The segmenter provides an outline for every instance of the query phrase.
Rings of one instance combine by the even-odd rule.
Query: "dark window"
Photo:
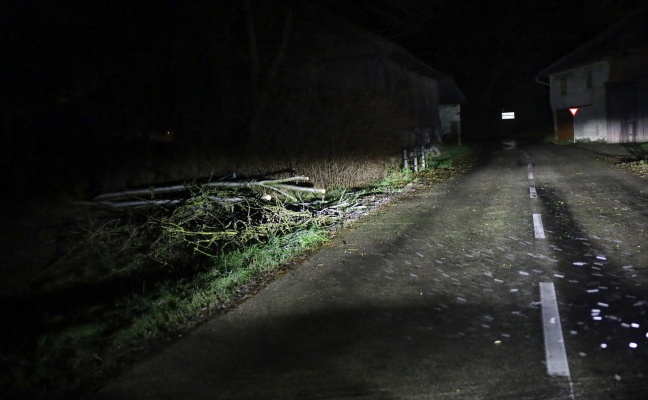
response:
[[[587,70],[586,87],[587,89],[591,89],[593,86],[593,73],[591,69],[589,70]]]

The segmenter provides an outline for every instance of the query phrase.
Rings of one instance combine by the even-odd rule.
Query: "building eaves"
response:
[[[642,7],[639,11],[627,17],[576,49],[548,67],[544,69],[537,74],[538,77],[546,77],[581,66],[617,57],[644,49],[648,47],[648,7]]]
[[[467,103],[467,99],[451,76],[435,69],[431,67],[399,45],[391,41],[360,27],[353,24],[334,14],[315,6],[317,18],[337,27],[340,32],[346,32],[356,37],[360,37],[369,42],[373,43],[378,53],[387,58],[392,60],[406,69],[424,77],[432,79],[439,82],[440,99],[438,100],[443,104],[460,104]]]

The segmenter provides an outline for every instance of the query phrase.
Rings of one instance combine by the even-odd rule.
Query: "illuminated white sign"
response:
[[[502,119],[515,119],[515,113],[513,112],[503,112],[502,115]]]
[[[569,108],[570,113],[574,116],[575,116],[579,109],[580,108]]]

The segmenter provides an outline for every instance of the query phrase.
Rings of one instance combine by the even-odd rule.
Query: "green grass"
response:
[[[323,231],[317,228],[313,228],[271,238],[267,243],[254,245],[246,248],[230,251],[212,257],[210,269],[199,274],[189,281],[168,282],[160,286],[158,295],[143,300],[146,304],[133,307],[131,314],[138,314],[131,324],[118,331],[114,336],[114,346],[122,347],[138,341],[157,331],[173,331],[181,328],[185,323],[208,310],[211,306],[228,303],[236,297],[238,288],[283,265],[294,257],[318,246],[327,240]]]
[[[409,183],[416,181],[416,175],[413,170],[408,169],[404,169],[395,166],[391,166],[387,171],[386,176],[381,180],[375,183],[371,188],[384,190],[384,189],[388,188],[392,190],[395,189],[397,190],[405,186]]]
[[[444,146],[440,149],[442,154],[434,157],[430,157],[430,159],[455,159],[461,157],[465,157],[472,154],[474,150],[471,148],[466,146],[451,145],[447,146]]]
[[[317,226],[278,236],[273,236],[266,242],[224,252],[210,256],[209,268],[189,278],[175,281],[165,281],[143,293],[131,295],[118,302],[112,311],[105,310],[107,319],[100,323],[92,320],[90,315],[80,315],[79,319],[89,320],[84,323],[71,326],[43,338],[40,343],[41,353],[49,353],[51,349],[61,348],[71,344],[79,348],[90,346],[98,336],[106,335],[109,330],[110,341],[115,348],[124,348],[146,339],[160,332],[167,332],[181,329],[186,323],[205,313],[210,307],[230,302],[237,296],[237,289],[280,267],[296,256],[316,247],[327,240],[324,231]]]
[[[426,165],[430,168],[441,169],[448,169],[452,167],[452,159],[431,159],[427,161],[428,165]]]
[[[433,156],[429,155],[426,160],[428,168],[441,169],[447,169],[452,168],[453,161],[459,158],[469,156],[474,151],[470,148],[465,146],[452,145],[450,146],[445,146],[440,149],[441,153]]]
[[[473,149],[467,146],[450,145],[441,147],[439,155],[428,155],[426,158],[426,164],[428,169],[448,169],[452,168],[454,162],[458,159],[469,156],[474,153]],[[385,178],[373,185],[373,189],[380,190],[386,188],[399,189],[413,182],[417,182],[419,178],[415,172],[411,169],[404,169],[397,165],[391,165],[387,167]]]
[[[267,241],[225,251],[209,256],[207,267],[197,274],[181,279],[164,281],[139,293],[134,293],[121,299],[115,305],[103,307],[92,306],[65,317],[65,321],[76,321],[72,323],[60,323],[58,328],[41,336],[37,344],[36,356],[39,361],[33,368],[23,369],[14,375],[13,387],[28,391],[35,398],[50,396],[38,390],[46,390],[47,386],[53,384],[65,389],[66,393],[86,390],[92,376],[100,377],[103,369],[120,363],[120,359],[158,339],[179,334],[241,296],[241,288],[254,282],[284,266],[287,262],[327,241],[327,235],[322,227],[313,226],[270,237]]]

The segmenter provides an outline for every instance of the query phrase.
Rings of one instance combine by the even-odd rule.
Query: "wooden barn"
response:
[[[292,47],[294,57],[289,64],[291,72],[289,84],[297,90],[306,91],[330,98],[356,93],[364,93],[393,98],[417,119],[417,125],[411,128],[420,134],[416,139],[417,145],[441,141],[442,136],[460,133],[460,105],[467,100],[452,77],[429,66],[395,43],[349,23],[333,15],[316,11],[301,18],[295,29],[296,33]]]
[[[613,143],[648,142],[648,8],[644,6],[642,10],[626,18],[540,72],[537,77],[545,81],[548,77],[550,89],[550,101],[554,117],[554,129],[557,140],[566,142],[595,141]]]

